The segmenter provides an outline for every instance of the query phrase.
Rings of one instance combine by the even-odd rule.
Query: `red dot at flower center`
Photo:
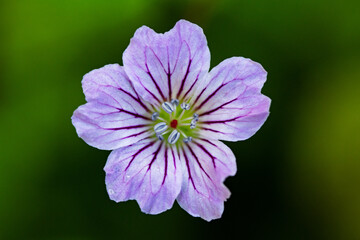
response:
[[[171,121],[170,125],[172,128],[176,128],[178,123],[179,122],[175,119]]]

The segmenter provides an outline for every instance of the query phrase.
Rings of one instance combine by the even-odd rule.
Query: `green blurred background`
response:
[[[205,238],[274,239],[360,239],[360,11],[360,1],[301,0],[297,1],[209,1],[119,0],[115,1],[45,0],[19,1],[0,2],[0,239],[201,239]],[[109,199],[105,189],[103,167],[110,152],[93,149],[78,138],[70,120],[73,111],[85,102],[80,82],[85,73],[109,63],[122,63],[122,55],[136,29],[142,25],[147,25],[159,32],[167,31],[181,18],[195,22],[203,28],[207,37],[212,59],[212,67],[230,56],[244,56],[261,63],[270,74],[262,92],[272,98],[271,115],[261,130],[250,140],[229,144],[237,158],[238,171],[236,176],[225,180],[233,195],[226,203],[223,218],[209,223],[189,215],[176,204],[173,209],[157,216],[142,214],[134,201],[118,204]]]

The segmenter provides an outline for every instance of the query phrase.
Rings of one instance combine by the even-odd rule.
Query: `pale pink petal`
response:
[[[151,214],[158,214],[171,208],[181,189],[181,167],[176,147],[172,146],[166,146],[162,141],[148,141],[144,140],[136,144],[115,150],[111,153],[104,169],[106,173],[106,183],[108,194],[113,201],[120,202],[135,199],[143,212]]]
[[[230,192],[223,183],[224,179],[229,176],[233,176],[236,172],[236,168],[235,157],[230,149],[226,145],[219,141],[202,139],[197,139],[192,142],[185,144],[180,154],[181,158],[183,177],[182,188],[177,200],[180,206],[193,216],[200,217],[208,221],[215,219],[220,218],[224,209],[224,201],[230,196]]]
[[[252,136],[263,124],[269,115],[270,99],[261,94],[261,89],[266,79],[267,74],[261,65],[248,59],[239,57],[234,57],[224,61],[214,68],[208,75],[205,81],[206,83],[203,89],[195,99],[193,103],[195,111],[199,114],[200,135],[207,138],[231,141],[235,141],[244,140]]]
[[[190,98],[193,92],[199,85],[200,81],[209,70],[210,60],[210,53],[207,44],[206,38],[201,28],[194,24],[184,20],[179,20],[172,30],[163,34],[158,34],[151,29],[145,26],[139,28],[135,33],[123,55],[123,61],[125,70],[133,84],[137,92],[153,105],[158,105],[164,101],[169,101],[176,98],[186,100]]]
[[[110,150],[129,145],[139,141],[149,136],[150,132],[148,126],[151,121],[148,108],[149,108],[133,89],[122,67],[117,64],[112,64],[99,69],[94,70],[84,76],[82,83],[85,96],[88,102],[76,109],[72,117],[72,122],[76,129],[77,133],[85,142],[94,147],[101,149]]]

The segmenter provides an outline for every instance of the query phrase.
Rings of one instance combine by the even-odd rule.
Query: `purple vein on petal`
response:
[[[180,98],[179,97],[181,94],[183,90],[185,82],[190,71],[190,68],[192,60],[190,59],[188,64],[186,72],[184,78],[182,80],[180,88],[177,94],[176,98]]]
[[[121,140],[126,139],[131,137],[135,137],[142,134],[147,132],[149,130],[145,130],[138,133],[135,133],[127,136],[123,138],[121,138]]]
[[[147,120],[151,120],[150,118],[140,115],[136,113],[131,112],[123,109],[117,108],[119,112],[123,112],[127,114],[131,115],[137,118],[141,118]]]
[[[148,170],[146,171],[149,171],[150,170],[153,163],[155,161],[158,154],[161,149],[161,148],[163,144],[164,143],[161,143],[156,151],[152,153],[154,154],[153,157],[148,166]]]
[[[172,154],[174,166],[175,170],[176,168],[176,161],[174,152],[172,147],[170,147]]]
[[[167,73],[164,68],[165,73],[166,72],[168,81],[169,99],[167,100],[171,101],[172,92],[171,83],[171,78],[172,74],[170,70],[170,60],[168,47],[167,45],[167,51],[168,65],[168,69]]]
[[[239,98],[236,98],[223,104],[218,107],[217,107],[213,109],[200,114],[200,116],[208,115],[209,114],[216,111],[229,104],[237,100]]]
[[[171,85],[171,79],[170,66],[168,62],[168,72],[166,73],[167,75],[168,81],[169,95],[169,101],[171,101],[172,90]]]
[[[190,180],[192,184],[194,189],[196,190],[197,189],[195,185],[192,177],[190,168],[189,164],[189,160],[184,150],[183,153],[185,160],[186,165],[189,177]]]
[[[194,102],[193,101],[193,105],[196,105],[197,102],[206,89],[206,87],[204,88],[203,89],[200,93],[196,98]]]
[[[162,182],[162,186],[164,183],[167,175],[168,161],[168,153],[166,147],[165,148],[165,153],[164,151],[165,156],[164,154],[165,159],[164,174],[163,180]]]
[[[195,153],[193,151],[191,147],[189,146],[187,146],[191,153],[195,159],[197,163],[201,170],[205,173],[207,177],[211,180],[210,176],[208,174],[204,169]]]
[[[205,121],[201,122],[204,124],[211,124],[220,123],[224,123],[234,121],[240,118],[246,117],[248,114],[247,115],[235,117],[230,119],[222,120]]]
[[[134,154],[133,153],[132,158],[129,162],[126,168],[125,169],[126,172],[130,166],[138,154],[140,154],[140,153],[154,144],[154,142],[151,142],[149,143],[140,149]]]
[[[207,86],[203,88],[203,89],[197,97],[194,102],[193,105],[195,105],[200,98],[204,92],[206,90]],[[220,71],[213,77],[212,78],[210,81],[211,83],[211,80],[217,78],[220,74],[222,71]]]
[[[142,125],[136,125],[123,127],[115,128],[102,128],[105,130],[122,130],[127,129],[125,130],[129,129],[133,129],[137,128],[148,127],[148,125],[144,124],[140,124]]]
[[[160,101],[158,97],[157,97],[150,91],[140,82],[141,86],[155,99],[160,103],[163,101]]]
[[[190,93],[188,92],[191,92],[192,89],[198,80],[199,78],[199,74],[201,73],[199,73],[196,78],[195,80],[187,91],[184,95],[183,97],[185,100],[186,96]]]
[[[196,143],[195,143],[199,148],[203,150],[203,152],[205,152],[212,160],[213,165],[216,170],[215,158],[216,159],[202,144]]]
[[[202,101],[200,105],[195,108],[198,109],[200,108],[214,96],[215,96],[215,95],[220,89],[226,85],[228,84],[226,83],[227,84],[223,84],[218,87],[214,92],[209,95],[206,99]]]
[[[203,130],[210,131],[218,133],[222,133],[222,132],[212,129],[204,127],[201,127]]]
[[[163,93],[158,85],[156,81],[152,75],[148,67],[147,63],[145,63],[146,69],[147,69],[146,73],[149,75],[152,80],[152,81],[154,84],[159,93],[163,99],[164,101],[165,99],[165,97]]]
[[[144,110],[149,111],[148,107],[141,101],[138,95],[136,96],[138,97],[133,96],[133,95],[126,91],[121,88],[119,88],[117,89],[123,92],[132,98],[141,105],[144,109]]]

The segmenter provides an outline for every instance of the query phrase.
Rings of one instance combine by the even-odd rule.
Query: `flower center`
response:
[[[156,137],[161,141],[166,139],[169,144],[173,144],[177,143],[179,139],[186,143],[192,141],[192,138],[196,136],[197,132],[196,125],[199,119],[199,115],[193,112],[193,110],[188,103],[184,102],[179,105],[179,100],[174,99],[169,102],[165,102],[160,106],[162,107],[152,114],[152,120],[154,121],[152,125]]]
[[[176,129],[178,122],[175,118],[174,121],[173,119],[170,123],[170,126],[175,129]]]

